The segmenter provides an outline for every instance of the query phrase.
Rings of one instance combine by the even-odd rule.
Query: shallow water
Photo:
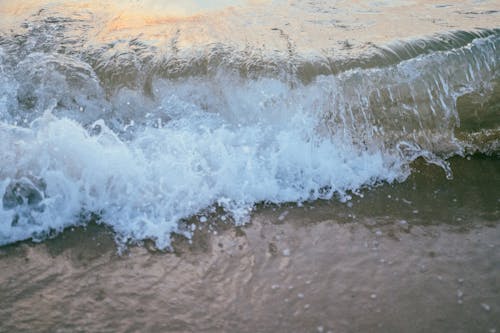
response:
[[[0,1],[0,275],[0,331],[309,331],[355,332],[498,331],[499,285],[498,228],[500,200],[499,12],[495,1],[315,1],[193,1],[183,2],[125,1],[118,3],[68,1]]]
[[[500,183],[496,161],[481,156],[468,161],[454,159],[455,180],[445,180],[439,167],[424,167],[403,184],[384,185],[347,204],[336,201],[316,201],[300,207],[294,205],[261,207],[253,215],[251,224],[237,229],[222,221],[200,225],[191,242],[181,239],[174,241],[175,253],[160,253],[148,243],[143,246],[131,247],[121,256],[117,255],[112,232],[94,224],[85,229],[68,230],[58,237],[40,244],[21,243],[4,247],[0,254],[0,293],[2,300],[0,315],[3,330],[11,332],[36,331],[59,332],[89,331],[102,332],[235,332],[491,332],[499,329],[500,293],[498,187]],[[469,167],[480,172],[471,173]]]

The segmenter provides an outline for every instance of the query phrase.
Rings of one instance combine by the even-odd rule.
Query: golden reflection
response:
[[[125,0],[118,2],[91,0],[84,1],[68,0],[55,1],[51,0],[27,0],[22,2],[6,0],[0,0],[0,29],[4,31],[11,29],[18,29],[23,21],[30,20],[39,15],[56,15],[60,17],[72,17],[79,16],[84,13],[90,13],[93,21],[90,25],[88,31],[80,31],[87,34],[96,42],[106,42],[115,38],[133,37],[139,35],[154,39],[161,36],[170,35],[170,30],[175,31],[181,28],[193,31],[194,27],[199,26],[203,18],[222,18],[229,11],[237,7],[260,5],[268,0],[186,0],[182,1],[170,0],[160,2],[155,0]],[[198,36],[189,36],[188,39],[194,41],[207,41],[207,36],[203,37],[198,30]],[[215,21],[207,20],[211,23],[204,22],[204,26],[214,28]]]
[[[398,39],[404,39],[456,30],[472,30],[478,28],[497,28],[500,16],[496,2],[492,0],[477,1],[473,0],[443,0],[438,6],[433,0],[417,0],[409,1],[339,0],[332,7],[327,1],[277,0],[123,0],[119,1],[89,0],[80,1],[74,0],[0,0],[0,32],[21,29],[22,23],[50,17],[73,18],[65,23],[80,40],[96,44],[139,37],[145,42],[163,44],[175,42],[175,47],[179,49],[205,45],[214,42],[226,44],[240,49],[278,52],[286,50],[288,54],[309,53],[335,49],[335,55],[342,56],[362,52],[373,44],[383,44]],[[72,24],[84,20],[82,24]]]

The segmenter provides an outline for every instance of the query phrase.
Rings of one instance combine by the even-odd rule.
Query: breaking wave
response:
[[[179,222],[220,208],[237,223],[246,223],[255,203],[278,203],[337,198],[345,202],[362,189],[384,182],[404,181],[411,171],[410,163],[420,157],[443,168],[447,177],[453,177],[446,158],[477,152],[499,155],[500,123],[498,119],[498,70],[500,38],[497,31],[463,32],[392,44],[366,56],[340,61],[304,57],[263,59],[259,61],[219,45],[210,58],[160,57],[152,49],[144,59],[137,56],[141,43],[135,39],[121,54],[100,48],[78,52],[61,52],[19,41],[22,37],[1,36],[0,45],[0,245],[26,239],[41,240],[70,226],[85,223],[93,216],[113,228],[120,243],[153,239],[159,248],[169,248],[171,233],[191,234]]]

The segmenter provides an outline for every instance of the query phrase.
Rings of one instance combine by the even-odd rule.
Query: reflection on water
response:
[[[398,333],[403,332],[493,332],[500,327],[500,306],[498,289],[500,236],[500,228],[480,228],[464,233],[457,233],[442,227],[416,227],[408,232],[405,225],[391,229],[367,229],[358,225],[340,225],[328,220],[308,226],[295,226],[289,216],[283,224],[275,224],[276,219],[259,214],[253,225],[239,232],[232,230],[221,232],[196,249],[177,254],[158,254],[142,248],[133,248],[123,257],[117,257],[112,250],[113,241],[99,234],[76,232],[66,237],[66,241],[32,246],[24,245],[0,252],[0,330],[7,332],[76,332],[335,332],[339,333],[358,332]]]
[[[93,37],[100,35],[104,38],[107,34],[118,31],[122,31],[126,34],[150,34],[154,38],[161,35],[165,32],[161,26],[176,24],[185,21],[195,21],[202,15],[222,15],[219,12],[238,7],[251,7],[264,4],[267,0],[218,0],[210,1],[196,0],[176,1],[130,0],[104,3],[94,0],[81,1],[67,0],[57,2],[45,0],[46,1],[0,1],[0,10],[1,24],[6,31],[8,27],[14,30],[24,20],[39,16],[45,17],[56,23],[60,18],[62,24],[74,21],[87,21],[85,25],[73,28],[81,29],[80,34],[86,34],[90,32]],[[150,26],[155,26],[161,30],[147,31]]]
[[[203,0],[185,0],[181,2],[173,0],[160,1],[152,0],[127,0],[112,2],[105,2],[93,0],[82,1],[68,0],[59,1],[39,0],[34,1],[30,0],[20,2],[4,0],[0,2],[2,6],[1,12],[11,15],[18,15],[36,7],[40,8],[63,7],[83,10],[87,9],[94,10],[113,10],[118,13],[125,11],[141,11],[159,15],[169,14],[176,15],[193,15],[201,12],[219,10],[229,7],[262,4],[269,1],[263,0],[213,0],[209,1]]]
[[[132,0],[122,1],[116,4],[117,8],[129,10],[140,10],[149,11],[152,13],[171,13],[174,15],[192,15],[202,11],[223,9],[226,7],[243,5],[248,2],[244,0],[214,0],[210,1],[202,0],[186,0],[181,2],[173,0],[163,1],[160,2],[155,0],[142,0],[138,1]]]
[[[204,1],[200,0],[176,1],[133,0],[103,3],[95,0],[80,1],[66,0],[56,2],[47,0],[18,2],[3,0],[0,7],[0,27],[5,31],[18,29],[22,22],[40,19],[49,20],[54,23],[60,18],[59,28],[70,25],[81,38],[96,43],[107,43],[122,39],[140,38],[143,42],[150,42],[160,46],[174,42],[180,49],[192,47],[201,48],[208,43],[226,43],[233,47],[254,51],[311,54],[331,53],[333,49],[341,56],[367,50],[373,44],[385,43],[397,38],[408,38],[453,30],[469,30],[479,28],[497,28],[500,13],[494,1],[475,1],[471,0],[443,1],[439,7],[431,0],[405,1],[336,1],[333,5],[329,1],[237,0]],[[71,24],[78,20],[81,25]]]

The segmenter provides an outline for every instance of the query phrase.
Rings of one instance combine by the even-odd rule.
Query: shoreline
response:
[[[8,3],[0,9],[0,107],[3,156],[1,243],[51,234],[40,243],[26,240],[0,246],[0,332],[316,332],[320,333],[389,332],[500,332],[500,144],[498,55],[500,30],[496,1],[344,1],[253,0],[207,4],[196,0],[179,5],[143,0],[104,5],[94,0],[30,1],[22,4]],[[329,198],[334,199],[271,204],[308,198]],[[250,212],[248,224],[237,225],[245,219],[240,212]],[[171,252],[159,249],[172,244]]]
[[[2,297],[1,328],[11,332],[22,332],[32,330],[61,332],[74,331],[112,331],[227,332],[316,331],[347,332],[449,332],[489,332],[499,327],[500,300],[499,296],[500,226],[479,226],[462,232],[449,225],[411,226],[404,223],[369,227],[358,223],[339,223],[330,219],[310,224],[294,218],[294,211],[278,224],[274,215],[264,211],[255,214],[251,224],[243,228],[230,228],[195,240],[191,245],[183,241],[174,253],[160,253],[142,246],[130,247],[124,255],[118,257],[112,237],[98,228],[90,227],[88,231],[78,230],[40,244],[20,244],[2,249],[0,256],[0,293]]]
[[[500,328],[500,266],[500,226],[493,196],[488,204],[481,197],[494,195],[494,159],[455,159],[451,161],[456,178],[448,182],[439,167],[420,165],[404,183],[383,185],[362,193],[348,204],[333,200],[307,203],[303,205],[260,205],[252,215],[251,223],[241,227],[219,222],[199,224],[191,242],[178,237],[174,240],[174,252],[159,252],[148,240],[141,246],[131,246],[120,256],[110,231],[101,225],[91,224],[84,228],[74,228],[42,243],[22,242],[0,248],[0,329],[12,332],[29,332],[35,327],[40,331],[63,332],[86,331],[113,332],[119,331],[182,332],[329,332],[493,332]],[[473,169],[483,171],[472,176],[468,172]]]

